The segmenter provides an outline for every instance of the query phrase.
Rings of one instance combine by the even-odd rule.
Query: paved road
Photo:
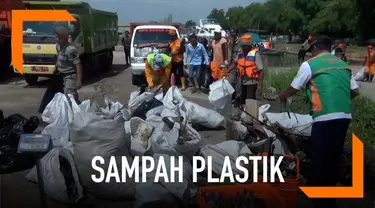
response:
[[[104,95],[108,95],[113,100],[117,100],[126,105],[130,92],[136,89],[131,84],[131,73],[126,68],[124,64],[124,57],[122,52],[116,52],[115,55],[113,70],[105,74],[95,76],[86,81],[83,87],[79,92],[81,99],[93,99],[99,102]],[[4,83],[0,83],[0,107],[4,112],[6,116],[15,113],[19,113],[28,116],[37,115],[37,110],[46,87],[46,82],[41,79],[37,87],[29,87],[22,79],[22,77],[16,77]],[[0,208],[11,208],[16,207],[20,208],[27,207],[40,207],[37,185],[28,183],[24,177],[29,171],[25,171],[12,174],[0,176]],[[202,132],[202,136],[210,143],[216,143],[225,139],[225,132],[221,131],[213,132]],[[183,93],[188,99],[208,108],[207,95],[203,94],[192,94],[187,91]],[[111,208],[109,207],[132,206],[127,202],[109,202],[98,200],[94,200],[94,207],[102,207]],[[362,86],[363,91],[372,94],[374,84],[364,83]],[[62,205],[49,200],[49,206],[58,207],[67,207],[66,205]],[[351,204],[352,201],[345,200],[342,204]],[[309,207],[307,203],[302,203],[306,206]]]

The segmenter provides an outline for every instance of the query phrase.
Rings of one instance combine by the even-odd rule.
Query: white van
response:
[[[145,63],[147,55],[153,50],[153,44],[168,44],[170,40],[169,29],[175,29],[179,38],[181,37],[178,31],[175,26],[161,25],[142,25],[135,28],[132,36],[130,52],[131,63],[132,83],[134,85],[141,85],[146,83],[145,74]],[[160,50],[160,52],[169,54],[170,53],[168,48]]]

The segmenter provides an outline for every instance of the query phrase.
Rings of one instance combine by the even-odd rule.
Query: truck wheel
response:
[[[83,77],[86,77],[91,74],[89,73],[93,71],[92,68],[93,68],[92,65],[93,67],[92,61],[93,63],[92,57],[88,55],[85,56],[81,58],[81,59],[83,67]]]
[[[106,51],[108,52],[102,55],[100,70],[104,72],[107,72],[111,70],[112,69],[113,61],[113,52],[111,51]]]
[[[106,71],[110,71],[112,69],[113,65],[113,60],[114,56],[113,55],[113,51],[108,51],[108,62],[106,66]]]
[[[38,75],[24,75],[25,81],[30,85],[35,85],[37,83],[38,79]]]

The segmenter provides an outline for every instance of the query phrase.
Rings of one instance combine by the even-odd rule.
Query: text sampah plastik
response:
[[[135,182],[147,182],[152,175],[154,183],[155,182],[163,181],[167,183],[173,183],[177,182],[182,183],[184,179],[183,173],[184,157],[182,156],[170,156],[167,163],[162,155],[157,159],[150,156],[135,156],[130,164],[127,157],[118,157],[112,156],[109,161],[105,161],[103,157],[97,156],[92,159],[92,167],[97,173],[91,175],[92,180],[96,183],[106,182],[107,183],[115,181],[119,183],[125,183],[127,178],[133,178]],[[207,172],[207,183],[216,183],[233,182],[244,183],[248,181],[258,182],[258,174],[258,169],[262,167],[263,181],[259,181],[260,182],[275,182],[275,178],[277,178],[279,182],[285,182],[279,166],[283,159],[282,155],[277,157],[273,156],[239,156],[233,163],[233,159],[228,156],[225,156],[220,177],[213,177],[213,159],[210,155],[206,159],[201,156],[194,156],[192,162],[192,179],[195,184],[198,180],[198,173]],[[103,165],[109,165],[106,170],[101,167]],[[237,175],[233,173],[237,171]],[[270,181],[266,181],[269,177]],[[119,169],[118,164],[121,164]],[[248,166],[252,163],[251,167]],[[268,176],[265,175],[269,172]]]

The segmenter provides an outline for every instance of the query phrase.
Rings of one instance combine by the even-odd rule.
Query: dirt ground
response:
[[[124,54],[116,51],[113,70],[107,73],[95,76],[85,81],[83,88],[79,92],[81,100],[89,99],[100,100],[105,94],[113,100],[126,104],[128,100],[130,92],[136,89],[131,84],[131,74],[124,64]],[[37,86],[33,87],[28,86],[21,77],[15,77],[7,81],[0,84],[0,109],[4,111],[5,116],[16,113],[19,113],[27,117],[37,115],[37,110],[46,88],[46,81],[41,80]],[[36,207],[40,207],[38,189],[37,185],[28,182],[24,177],[29,171],[24,171],[7,175],[0,175],[0,208],[11,208]],[[225,140],[225,131],[208,131],[201,133],[208,143],[215,143]],[[131,202],[111,202],[94,199],[91,200],[92,207],[104,207],[108,208],[112,207],[129,206]],[[186,98],[203,106],[208,107],[210,106],[207,99],[207,95],[203,94],[194,95],[188,92],[183,93]],[[354,207],[352,206],[367,207],[362,200],[343,200],[339,203],[346,206],[342,207]],[[371,92],[375,89],[374,84],[366,83],[361,84],[361,92],[372,95],[375,101],[375,95]],[[48,199],[48,207],[70,207],[66,205],[62,205]],[[305,207],[310,207],[302,196],[299,204]]]

